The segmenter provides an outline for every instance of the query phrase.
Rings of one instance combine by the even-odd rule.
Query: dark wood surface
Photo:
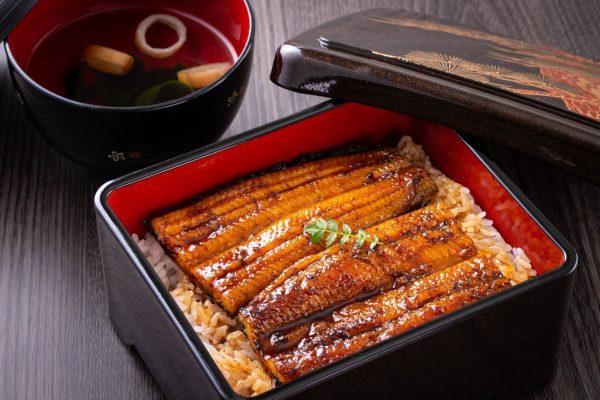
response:
[[[7,74],[5,56],[0,52],[0,399],[158,399],[164,396],[137,354],[119,341],[107,317],[106,299],[98,250],[92,199],[103,179],[66,160],[41,139],[28,122],[17,102]],[[420,11],[505,35],[543,43],[600,61],[600,2],[551,0],[476,1],[312,0],[276,1],[254,0],[257,25],[254,63],[250,86],[240,112],[227,134],[232,135],[290,114],[323,100],[289,92],[274,86],[268,79],[274,50],[284,39],[335,17],[372,7],[394,7]],[[532,399],[600,399],[600,188],[533,158],[487,142],[479,142],[478,146],[500,165],[516,183],[577,248],[580,258],[574,293],[559,358],[557,375],[552,384],[528,397]]]

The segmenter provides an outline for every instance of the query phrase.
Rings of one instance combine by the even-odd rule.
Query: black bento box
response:
[[[508,99],[497,94],[486,108],[474,108],[483,115],[466,117],[468,124],[454,125],[453,107],[438,109],[428,118],[422,101],[429,95],[432,105],[454,104],[461,109],[488,91],[461,80],[416,68],[387,64],[355,51],[336,54],[322,33],[384,14],[389,17],[390,11],[378,10],[346,18],[338,25],[330,23],[285,44],[277,54],[272,77],[279,85],[302,91],[366,103],[330,101],[284,119],[112,181],[99,188],[95,201],[102,258],[109,303],[110,317],[119,336],[127,344],[135,347],[169,399],[231,399],[242,398],[233,391],[180,309],[130,235],[147,232],[143,221],[188,201],[195,196],[276,164],[288,162],[305,153],[326,151],[352,144],[371,146],[395,142],[406,134],[422,145],[436,167],[452,179],[466,186],[508,243],[525,250],[538,274],[532,279],[421,326],[263,394],[257,399],[310,398],[393,398],[397,399],[514,398],[548,383],[553,378],[562,329],[568,308],[578,255],[569,243],[494,164],[473,148],[450,126],[488,137],[493,136],[503,121],[512,127],[522,115],[505,114]],[[588,128],[594,124],[582,116],[569,116],[570,136],[579,135],[573,120]],[[536,135],[516,142],[518,147],[538,141],[545,122],[538,121]],[[448,94],[451,88],[463,85],[461,96]],[[370,24],[353,30],[368,37]],[[419,84],[418,74],[436,78]],[[308,69],[297,68],[298,60],[308,61]],[[494,110],[499,112],[493,122],[484,123]],[[540,105],[544,112],[551,112],[549,106]],[[395,98],[385,97],[391,93],[399,93]],[[560,143],[549,139],[550,147]],[[408,105],[413,93],[416,100]]]
[[[396,141],[403,134],[410,135],[425,148],[435,165],[451,178],[468,187],[508,242],[526,249],[540,275],[524,283],[345,359],[340,362],[270,391],[259,397],[266,399],[282,398],[315,387],[315,396],[351,397],[382,396],[433,398],[510,396],[544,384],[552,378],[561,331],[568,305],[577,256],[571,246],[508,179],[505,175],[467,144],[451,129],[396,113],[353,103],[328,103],[175,159],[107,183],[97,192],[96,203],[102,258],[109,300],[110,316],[116,330],[125,343],[135,346],[167,395],[175,399],[210,398],[237,398],[175,302],[132,239],[130,234],[146,232],[142,220],[184,202],[197,194],[272,165],[292,160],[304,153],[333,149],[349,144],[373,145]],[[494,204],[502,204],[502,211],[495,210]]]

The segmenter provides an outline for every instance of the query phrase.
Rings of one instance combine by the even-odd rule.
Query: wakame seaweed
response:
[[[85,103],[105,106],[124,107],[141,106],[154,104],[172,100],[193,92],[191,87],[178,81],[177,72],[186,68],[182,63],[170,68],[159,68],[148,71],[144,69],[144,64],[137,58],[130,71],[124,75],[116,75],[100,72],[83,63],[79,66],[68,71],[64,79],[66,96],[74,100]]]

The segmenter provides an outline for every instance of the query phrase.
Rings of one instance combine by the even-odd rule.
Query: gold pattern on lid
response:
[[[491,50],[487,54],[490,58],[520,66],[538,69],[539,73],[522,73],[502,66],[479,63],[457,57],[453,55],[436,52],[412,51],[402,55],[390,54],[375,51],[371,53],[384,57],[396,59],[454,75],[522,95],[548,97],[561,99],[567,109],[593,119],[600,121],[600,63],[578,56],[542,45],[524,42],[468,28],[412,19],[370,17],[371,21],[411,28],[416,28],[450,34],[489,42]]]

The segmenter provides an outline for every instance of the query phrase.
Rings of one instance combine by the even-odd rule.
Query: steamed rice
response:
[[[222,308],[214,303],[181,272],[176,265],[164,252],[161,246],[151,234],[147,233],[143,239],[133,234],[134,239],[161,279],[208,350],[228,382],[237,393],[244,396],[255,396],[274,387],[274,382],[264,368],[235,320],[230,318]],[[453,181],[432,166],[422,147],[414,143],[410,137],[404,136],[398,144],[398,150],[416,165],[423,166],[435,180],[440,190],[435,201],[438,205],[447,207],[462,224],[462,228],[472,239],[482,254],[488,256],[499,268],[501,272],[515,284],[523,281],[536,274],[522,249],[512,247],[505,242],[490,220],[485,217],[486,213],[475,203],[469,189]]]

